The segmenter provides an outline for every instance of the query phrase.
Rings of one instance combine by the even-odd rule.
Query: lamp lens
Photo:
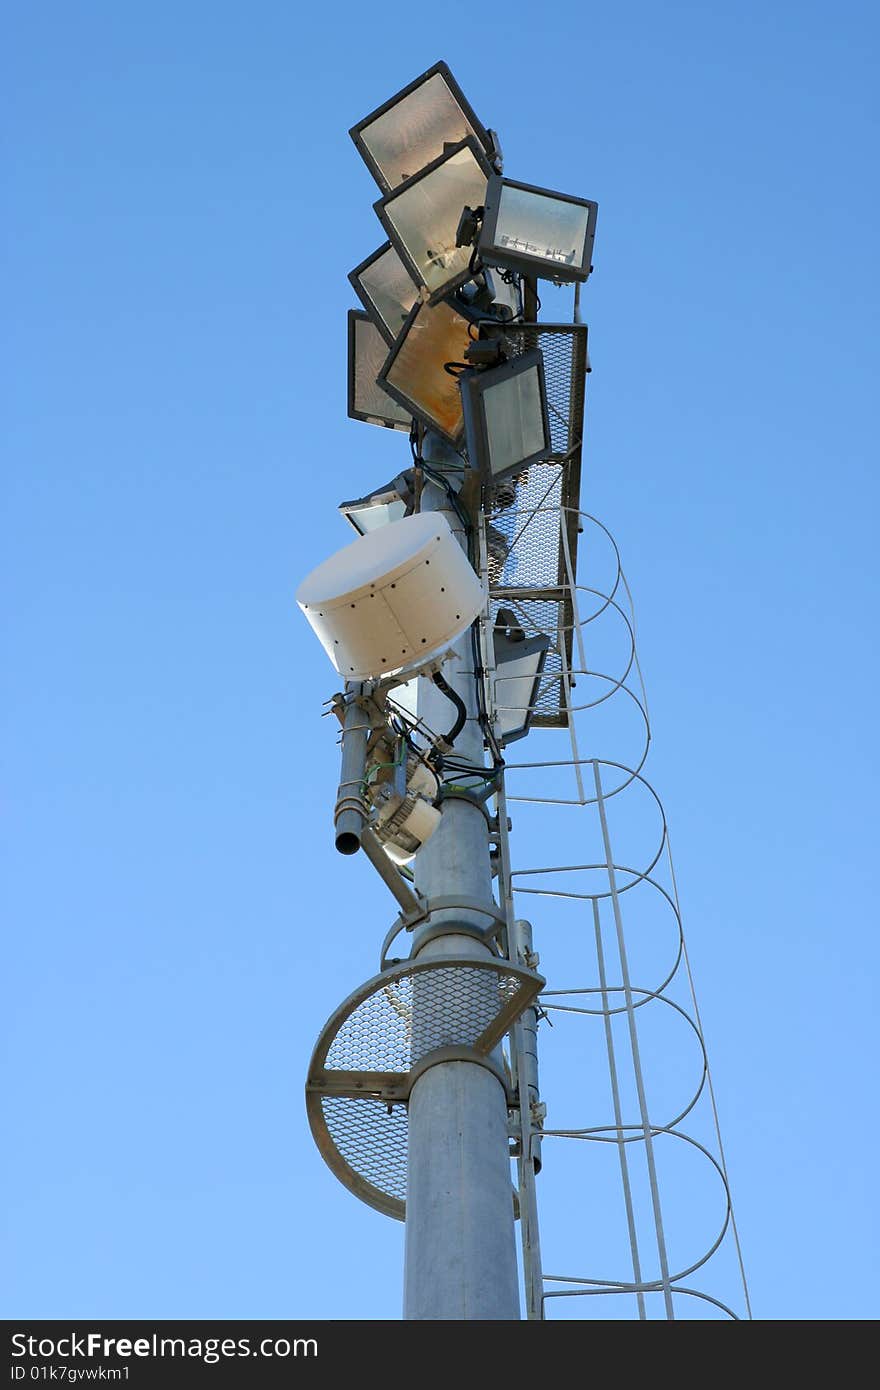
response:
[[[588,207],[505,184],[502,188],[494,242],[498,248],[536,257],[563,265],[578,267],[583,265],[588,224]]]
[[[443,153],[444,145],[457,143],[475,133],[440,73],[436,73],[360,131],[360,137],[391,189],[419,172]]]
[[[358,531],[362,534],[375,530],[393,521],[402,519],[406,513],[406,506],[402,499],[385,504],[373,505],[349,510],[348,515]]]
[[[399,333],[417,297],[417,288],[395,249],[390,246],[358,275],[364,292],[393,338]]]
[[[424,304],[413,318],[386,374],[386,381],[413,403],[413,410],[427,423],[436,427],[451,440],[459,438],[463,425],[461,397],[457,379],[445,371],[444,364],[448,362],[461,362],[469,340],[469,322],[444,301],[432,308]]]
[[[467,271],[471,253],[471,247],[456,247],[456,236],[461,212],[465,205],[477,206],[485,201],[487,177],[471,150],[466,147],[444,161],[405,190],[394,195],[385,205],[385,213],[432,295]]]
[[[502,740],[509,741],[521,736],[529,726],[534,711],[533,707],[537,697],[537,679],[543,652],[531,650],[531,643],[525,655],[518,657],[509,655],[512,644],[505,644],[504,660],[499,663],[496,674],[495,689],[496,712],[499,724],[498,732]]]
[[[353,403],[355,411],[379,423],[384,422],[408,428],[411,422],[411,416],[408,411],[384,391],[376,379],[388,355],[388,346],[378,329],[364,316],[355,318]]]
[[[546,445],[542,404],[538,371],[536,367],[486,387],[482,396],[489,456],[489,467],[492,474],[499,474],[542,451]]]

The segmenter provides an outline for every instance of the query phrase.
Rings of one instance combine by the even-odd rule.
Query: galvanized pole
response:
[[[502,1083],[490,1069],[475,1062],[454,1059],[433,1065],[416,1080],[409,1101],[404,1318],[414,1320],[517,1320],[520,1316],[506,1096]],[[455,897],[493,907],[488,823],[482,808],[465,799],[446,799],[439,828],[418,853],[415,863],[415,884],[424,898]],[[466,909],[449,908],[432,914],[428,924],[417,931],[411,955],[422,958],[443,956],[485,958],[493,953],[474,933],[486,931],[487,917]],[[455,744],[456,755],[474,764],[484,764],[483,734],[477,717],[476,677],[469,633],[457,643],[455,659],[444,664],[444,678],[465,703],[469,717]],[[450,725],[451,703],[426,677],[419,680],[419,715],[432,730],[441,732]],[[442,510],[464,544],[463,526],[442,488],[428,482],[422,492],[422,510]]]

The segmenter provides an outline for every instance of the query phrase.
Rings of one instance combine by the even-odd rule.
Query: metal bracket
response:
[[[446,923],[428,927],[419,932],[418,943],[419,951],[429,943],[444,936],[463,936],[470,937],[478,941],[497,957],[501,957],[502,953],[499,948],[495,939],[497,935],[498,927],[493,927],[482,929],[470,923]]]
[[[485,817],[489,831],[493,832],[493,822],[495,818],[491,815],[485,801],[480,798],[477,793],[471,790],[445,786],[440,789],[439,802],[441,806],[446,801],[455,799],[464,801],[478,809]],[[495,826],[497,834],[497,820]]]
[[[489,1055],[466,1046],[446,1046],[438,1048],[422,1057],[407,1075],[404,1099],[408,1100],[414,1084],[427,1070],[436,1065],[448,1062],[463,1061],[479,1065],[490,1071],[499,1081],[504,1089],[508,1106],[514,1104],[513,1094],[510,1081],[502,1064]]]
[[[421,899],[418,911],[402,912],[391,925],[382,944],[380,959],[380,971],[400,963],[403,957],[389,958],[388,953],[394,940],[403,931],[413,932],[420,923],[430,919],[434,912],[456,910],[475,912],[491,919],[492,926],[482,929],[469,923],[443,924],[428,928],[420,937],[420,946],[440,936],[449,934],[471,936],[477,939],[497,955],[501,954],[494,941],[507,924],[504,916],[493,903],[491,907],[476,899],[452,895],[443,895],[427,900]]]
[[[492,934],[494,935],[506,926],[506,918],[493,902],[490,906],[481,900],[469,897],[457,895],[441,895],[429,899],[427,905],[429,917],[435,912],[458,909],[475,912],[490,918],[496,925]]]
[[[402,910],[399,920],[409,930],[411,930],[428,915],[428,904],[399,872],[387,855],[369,826],[364,825],[361,836],[361,847],[367,857],[395,898]]]
[[[370,1094],[390,1103],[407,1103],[416,1081],[432,1067],[447,1062],[462,1061],[482,1066],[491,1072],[502,1084],[508,1106],[517,1104],[510,1081],[503,1065],[487,1054],[465,1045],[446,1045],[429,1052],[406,1074],[372,1072],[366,1076],[359,1072],[334,1069],[331,1073],[310,1077],[307,1083],[307,1091],[320,1092],[357,1099]]]

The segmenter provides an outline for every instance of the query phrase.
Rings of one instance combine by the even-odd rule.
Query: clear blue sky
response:
[[[6,1317],[398,1317],[403,1230],[350,1197],[323,1166],[307,1131],[301,1090],[311,1046],[328,1013],[373,968],[392,912],[367,863],[338,860],[329,828],[336,767],[332,728],[317,715],[336,682],[292,598],[302,574],[348,538],[334,503],[383,482],[407,462],[407,440],[345,418],[346,272],[384,239],[370,207],[377,193],[347,136],[348,125],[441,56],[449,62],[484,121],[500,130],[510,175],[599,200],[596,270],[583,297],[593,355],[583,504],[616,532],[636,600],[655,737],[650,773],[666,804],[757,1317],[866,1319],[879,1313],[870,1226],[876,1185],[871,1053],[876,955],[876,755],[877,7],[868,3],[588,4],[564,11],[511,2],[485,31],[479,5],[302,7],[283,3],[4,4],[4,211],[3,806],[8,1134],[0,1160],[8,1231],[0,1310]]]

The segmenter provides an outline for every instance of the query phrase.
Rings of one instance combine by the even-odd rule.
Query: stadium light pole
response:
[[[509,552],[504,536],[487,521],[484,504],[512,505],[520,477],[553,451],[542,355],[537,345],[520,352],[501,330],[524,316],[534,324],[538,303],[533,276],[585,258],[579,242],[568,257],[568,221],[586,219],[583,202],[524,185],[514,191],[540,201],[522,235],[514,236],[516,207],[501,206],[497,276],[480,264],[478,239],[502,165],[497,137],[481,124],[442,61],[353,127],[350,133],[383,195],[373,206],[390,240],[350,274],[364,309],[349,311],[348,410],[350,418],[410,434],[414,459],[404,475],[342,507],[360,538],[313,570],[298,590],[298,602],[347,688],[331,704],[343,727],[343,768],[336,808],[337,849],[346,854],[363,848],[402,908],[382,947],[380,972],[341,1003],[320,1034],[309,1069],[306,1103],[315,1140],[333,1170],[363,1201],[405,1220],[404,1319],[507,1322],[521,1317],[511,1154],[531,1163],[532,1091],[520,1073],[520,1045],[512,1046],[510,1068],[500,1047],[545,983],[519,949],[507,894],[495,901],[493,850],[503,859],[505,834],[487,804],[504,805],[502,744],[527,733],[549,637],[527,638],[515,621],[489,629],[488,581],[497,582]],[[499,654],[509,700],[524,706],[495,713],[493,667]],[[388,958],[403,929],[411,933],[408,958]],[[506,269],[512,243],[530,255],[524,268]],[[541,1316],[531,1279],[527,1314]],[[566,218],[545,205],[560,196]],[[548,254],[535,266],[532,243]],[[408,715],[415,686],[417,714]]]
[[[379,950],[379,969],[339,1003],[318,1036],[305,1082],[308,1120],[321,1155],[352,1194],[405,1223],[404,1317],[408,1320],[509,1321],[521,1317],[511,1159],[515,1157],[525,1317],[542,1321],[549,1298],[634,1294],[640,1319],[661,1294],[670,1320],[680,1295],[702,1298],[735,1320],[738,1314],[715,1296],[670,1280],[654,1145],[643,1076],[635,1010],[649,1001],[673,1006],[703,1040],[686,956],[662,805],[640,774],[648,743],[633,767],[580,754],[574,718],[620,689],[638,705],[650,741],[647,707],[627,678],[637,668],[629,594],[620,564],[607,594],[576,574],[577,536],[586,517],[579,500],[585,374],[590,368],[578,294],[591,273],[597,206],[593,201],[504,177],[498,136],[482,125],[444,62],[440,61],[350,130],[382,196],[373,206],[390,239],[349,275],[363,308],[349,311],[348,414],[354,420],[408,434],[411,456],[389,482],[339,506],[358,536],[303,579],[296,599],[345,687],[326,702],[342,726],[340,778],[333,818],[337,850],[350,856],[362,849],[400,909]],[[544,1137],[613,1141],[618,1148],[634,1282],[543,1274],[535,1188]],[[604,1018],[615,1126],[547,1130],[538,1073],[538,1022],[554,1011]],[[591,903],[599,987],[545,990],[529,922],[517,916],[514,877],[540,875],[520,891]],[[511,798],[598,814],[609,888],[602,888],[600,864],[513,869],[505,769],[512,773]],[[619,874],[656,889],[671,906],[679,928],[679,958],[664,982],[634,1001],[620,903]],[[622,869],[614,857],[604,802],[637,781],[656,798],[663,826],[662,842],[649,868]],[[613,606],[630,632],[630,664],[617,677],[587,668],[582,630]],[[613,1017],[625,1012],[640,1125],[622,1124]],[[706,1264],[731,1226],[750,1317],[751,1313],[716,1114],[717,1153],[673,1127],[669,1133],[703,1151],[723,1181],[728,1209],[720,1235],[690,1270]],[[534,728],[567,730],[571,755],[529,758],[505,763],[507,747]],[[520,794],[520,770],[573,768],[579,796]],[[539,323],[538,280],[574,287],[573,323]],[[639,1243],[652,1218],[661,1278],[644,1278]],[[610,906],[623,985],[608,985],[604,944]],[[648,1185],[634,1204],[629,1153],[642,1140]],[[680,963],[686,970],[694,1014],[664,994]],[[612,685],[600,698],[572,703],[575,674]],[[651,876],[665,848],[671,892]],[[695,1108],[709,1074],[703,1050],[704,1073],[682,1118]],[[589,872],[588,890],[565,887],[573,872]],[[631,774],[606,788],[602,768]],[[595,797],[585,787],[583,763],[592,764]],[[625,589],[630,615],[614,598]]]
[[[486,1066],[461,1059],[435,1064],[417,1079],[410,1094],[404,1292],[405,1320],[516,1320],[520,1317],[506,1097],[503,1081]],[[494,912],[488,822],[479,804],[464,798],[449,798],[436,833],[420,848],[415,861],[415,886],[428,902],[444,896],[473,901]],[[466,909],[452,908],[431,914],[430,925],[416,930],[412,951],[413,957],[492,957],[484,938],[488,917]],[[456,751],[474,766],[484,762],[483,735],[477,716],[476,676],[468,633],[458,641],[455,657],[444,664],[445,681],[465,704],[468,719],[456,740]],[[430,728],[442,728],[448,719],[449,700],[431,681],[419,681],[419,714]],[[421,510],[442,510],[464,545],[464,528],[444,489],[427,481],[421,495]]]

